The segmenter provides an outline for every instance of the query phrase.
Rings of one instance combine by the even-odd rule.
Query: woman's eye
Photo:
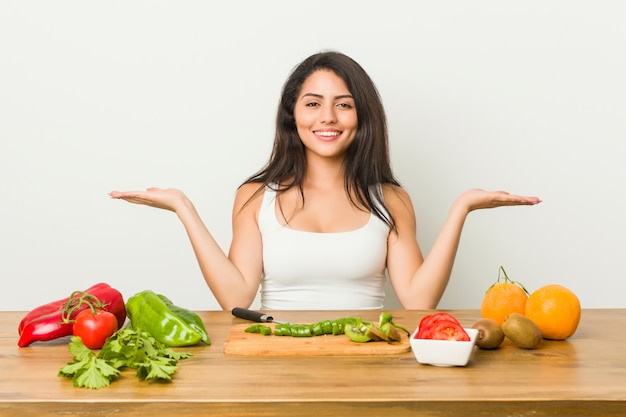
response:
[[[319,105],[318,103],[314,102],[309,102],[311,103],[307,103],[306,106],[309,107],[314,107]]]
[[[352,109],[353,107],[353,105],[348,103],[339,103],[338,106],[346,109]]]

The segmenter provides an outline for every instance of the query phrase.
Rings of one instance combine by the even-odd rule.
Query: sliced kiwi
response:
[[[372,340],[368,335],[369,330],[370,326],[369,323],[346,323],[344,328],[344,332],[348,337],[351,341],[363,343]]]
[[[475,343],[480,349],[496,349],[501,345],[505,337],[505,335],[502,328],[498,322],[492,319],[486,318],[482,318],[475,323],[472,327],[478,330],[478,334]]]
[[[382,325],[381,330],[387,335],[388,339],[389,342],[400,341],[401,341],[401,335],[397,328],[393,323],[389,322]]]
[[[384,333],[381,329],[377,327],[372,325],[373,326],[369,326],[367,330],[366,335],[368,337],[373,341],[389,341],[389,336]]]

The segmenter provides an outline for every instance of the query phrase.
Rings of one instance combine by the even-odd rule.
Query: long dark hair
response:
[[[358,128],[355,138],[347,150],[345,158],[345,189],[350,200],[357,206],[354,200],[385,222],[394,231],[395,223],[384,202],[380,185],[385,184],[400,185],[394,176],[390,164],[386,115],[377,89],[370,77],[357,62],[342,53],[330,51],[314,54],[295,67],[283,87],[277,114],[275,139],[272,152],[268,162],[264,168],[247,179],[244,183],[261,182],[265,186],[277,184],[277,192],[283,192],[297,186],[304,201],[303,181],[307,165],[305,148],[298,135],[294,115],[294,107],[304,81],[316,70],[331,70],[344,81],[348,89],[354,98],[358,120]],[[258,192],[265,188],[261,187]]]

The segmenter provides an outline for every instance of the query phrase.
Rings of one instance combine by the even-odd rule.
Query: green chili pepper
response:
[[[245,332],[252,333],[260,333],[259,326],[260,328],[260,324],[255,324],[250,326],[245,329]]]
[[[290,324],[286,323],[282,323],[280,324],[276,324],[276,325],[274,329],[274,334],[277,336],[291,336],[292,334],[291,332],[291,328]]]
[[[311,325],[311,332],[312,332],[314,336],[319,336],[324,334],[324,329],[322,323],[318,322]]]
[[[380,314],[379,318],[379,322],[378,326],[381,327],[385,324],[387,323],[391,323],[392,319],[392,314],[387,312],[388,313],[384,312]]]
[[[408,335],[410,335],[410,332],[404,327],[400,325],[399,325],[392,320],[392,314],[390,313],[381,313],[380,317],[379,318],[379,327],[382,327],[381,328],[386,324],[388,324],[394,327],[403,331]]]
[[[281,336],[304,337],[309,337],[325,335],[338,335],[345,334],[345,329],[348,324],[355,326],[359,326],[363,324],[362,319],[349,316],[334,320],[326,320],[311,324],[277,323],[274,328],[274,336]],[[245,331],[247,332],[262,333],[269,330],[267,334],[271,334],[271,328],[259,324],[255,324],[248,327]],[[379,319],[384,323],[386,328],[393,324],[390,313],[386,313]],[[267,330],[263,330],[264,326]],[[371,323],[366,324],[371,326]]]
[[[411,333],[405,328],[395,323],[392,319],[393,319],[392,314],[387,312],[380,313],[378,328],[383,332],[387,339],[394,340],[400,340],[400,337],[395,329],[399,329],[403,331],[408,335]]]
[[[311,329],[311,326],[302,324],[292,324],[291,327],[291,335],[294,337],[311,337],[314,335]]]
[[[171,304],[168,304],[154,292],[150,290],[144,290],[129,298],[126,304],[126,311],[131,323],[132,327],[136,329],[141,329],[151,334],[156,340],[169,346],[188,346],[198,344],[204,336],[196,330],[197,324],[193,326],[171,308]]]
[[[274,329],[274,334],[277,336],[307,337],[311,337],[315,335],[313,329],[313,325],[281,323],[276,325]]]
[[[272,329],[268,326],[260,324],[254,324],[245,329],[245,332],[254,333],[259,333],[263,335],[271,335],[272,333]]]
[[[332,322],[329,320],[325,320],[322,322],[323,332],[325,334],[332,334]]]
[[[161,294],[158,294],[158,297],[168,306],[170,310],[184,320],[191,327],[197,332],[201,335],[201,340],[206,344],[210,345],[211,343],[206,329],[204,323],[201,318],[198,314],[190,310],[174,305],[169,298]]]
[[[339,333],[335,333],[334,331],[338,332],[340,328],[336,320],[330,321],[332,320],[323,320],[325,321],[318,322],[311,325],[311,329],[314,335],[316,336],[328,334],[341,334]]]

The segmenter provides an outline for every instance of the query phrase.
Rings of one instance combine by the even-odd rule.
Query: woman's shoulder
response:
[[[382,184],[382,190],[385,203],[388,209],[394,217],[407,210],[411,213],[413,213],[413,207],[411,198],[407,191],[403,187],[392,184]]]
[[[390,184],[383,184],[382,187],[383,196],[386,204],[391,204],[399,202],[410,202],[411,200],[410,196],[406,190],[402,187],[398,185]]]
[[[256,193],[260,193],[261,190],[264,189],[264,184],[261,182],[246,182],[239,187],[237,191],[238,196],[240,194],[250,197],[251,197]]]
[[[241,185],[237,190],[235,200],[235,208],[237,211],[243,209],[248,206],[258,207],[262,198],[265,187],[264,183],[256,182],[248,182]]]

